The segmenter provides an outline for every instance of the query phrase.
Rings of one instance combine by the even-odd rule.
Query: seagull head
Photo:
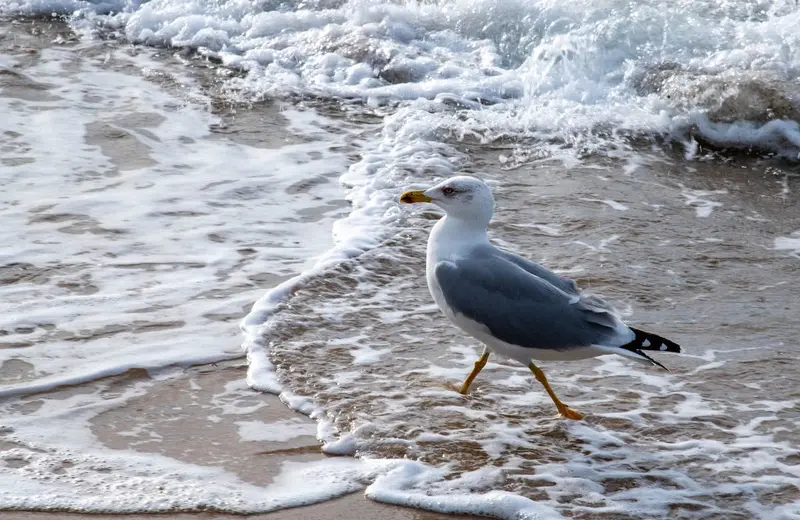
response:
[[[413,190],[403,193],[400,198],[400,202],[407,203],[416,203],[425,202],[434,204],[444,210],[448,217],[469,221],[475,221],[484,225],[488,225],[494,209],[494,199],[490,188],[482,181],[476,178],[468,176],[454,176],[426,190]]]

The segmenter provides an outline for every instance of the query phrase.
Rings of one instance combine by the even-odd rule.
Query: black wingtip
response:
[[[632,327],[628,327],[635,333],[635,339],[622,347],[630,350],[639,349],[637,350],[655,351],[675,353],[679,353],[682,351],[680,345],[659,335],[640,330]]]
[[[635,333],[635,339],[621,347],[646,359],[651,363],[669,372],[669,369],[654,359],[647,355],[644,351],[668,352],[673,353],[681,353],[681,348],[678,344],[658,335],[630,327],[630,329]]]

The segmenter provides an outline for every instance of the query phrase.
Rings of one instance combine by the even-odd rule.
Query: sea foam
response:
[[[456,0],[435,3],[287,2],[274,6],[242,1],[158,0],[89,3],[65,0],[16,1],[2,8],[5,13],[71,13],[74,27],[87,31],[114,32],[134,43],[192,49],[229,67],[246,70],[249,74],[230,83],[257,95],[284,96],[297,92],[335,99],[358,99],[370,104],[395,104],[423,98],[457,104],[462,132],[479,131],[487,140],[502,136],[531,137],[546,143],[568,144],[590,152],[623,146],[630,136],[660,137],[690,143],[695,137],[719,147],[756,148],[797,159],[800,151],[799,101],[792,86],[800,69],[800,37],[794,28],[800,23],[800,10],[792,0],[774,2],[765,7],[755,2],[697,2],[665,9],[659,2],[582,1],[566,3],[507,1],[464,2]]]

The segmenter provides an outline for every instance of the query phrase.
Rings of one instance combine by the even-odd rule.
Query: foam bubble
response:
[[[284,442],[302,436],[315,436],[317,430],[315,425],[308,424],[308,422],[299,420],[280,420],[267,423],[260,421],[236,421],[240,438],[245,441],[253,441],[257,442],[264,441]]]
[[[774,240],[774,248],[778,250],[785,250],[792,251],[796,256],[800,255],[800,231],[797,231],[786,237],[776,237]]]
[[[682,194],[686,200],[684,204],[694,207],[698,218],[705,218],[709,217],[715,208],[722,207],[723,204],[710,198],[711,196],[728,194],[726,190],[694,190],[683,187]]]
[[[550,507],[515,494],[498,491],[466,494],[455,491],[462,489],[478,489],[495,483],[497,470],[488,468],[465,474],[451,481],[442,480],[445,474],[441,469],[435,469],[410,461],[403,461],[400,465],[386,474],[377,478],[367,489],[365,494],[370,498],[382,502],[419,508],[446,514],[466,514],[505,519],[534,520],[539,518],[556,519],[565,518]]]

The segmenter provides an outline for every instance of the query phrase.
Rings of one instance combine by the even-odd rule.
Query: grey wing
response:
[[[580,296],[582,305],[589,307],[599,312],[607,312],[617,317],[617,311],[609,304],[597,296],[582,294],[575,281],[558,275],[544,266],[508,251],[502,250],[498,248],[494,248],[494,255],[499,256],[513,263],[527,272],[548,282],[569,295]]]
[[[560,350],[595,344],[614,344],[621,323],[611,307],[598,298],[565,292],[545,279],[534,275],[510,261],[500,257],[479,257],[438,263],[435,268],[435,275],[447,303],[453,310],[487,327],[493,336],[507,343],[529,348]]]
[[[560,276],[543,266],[539,264],[524,258],[511,252],[502,250],[497,248],[493,248],[496,255],[501,256],[531,274],[547,281],[561,290],[567,293],[576,295],[581,293],[576,283],[572,280]]]

